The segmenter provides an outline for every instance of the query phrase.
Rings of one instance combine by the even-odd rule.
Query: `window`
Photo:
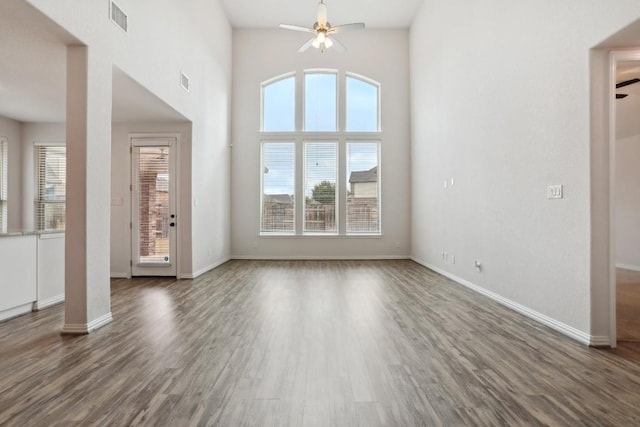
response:
[[[338,71],[317,69],[296,72],[271,79],[261,84],[262,103],[261,120],[261,174],[260,235],[381,235],[381,181],[379,168],[382,139],[380,120],[380,85],[364,77]]]
[[[337,131],[337,77],[335,73],[321,72],[305,73],[305,88],[304,92],[305,96],[305,124],[304,129],[307,131]]]
[[[262,112],[262,130],[266,132],[287,131],[291,131],[295,130],[295,77],[291,76],[268,82],[262,85]]]
[[[375,234],[380,232],[379,164],[378,160],[379,150],[377,142],[347,142],[346,147],[348,188],[347,201],[346,230],[348,234]]]
[[[7,140],[3,138],[0,138],[0,232],[6,232],[8,219],[7,214],[7,196],[8,162],[8,155]]]
[[[367,82],[360,78],[350,76],[346,76],[346,130],[351,132],[355,131],[368,132],[377,132],[379,129],[379,116],[378,112],[379,100],[379,90],[378,85]]]
[[[262,190],[261,233],[295,233],[295,142],[262,142]]]
[[[65,224],[66,176],[66,147],[62,144],[36,144],[35,149],[36,173],[35,185],[36,183],[35,193],[36,197],[35,204],[35,223],[36,229],[41,231],[54,230],[65,230]]]
[[[304,191],[305,195],[304,216],[304,233],[337,233],[336,209],[337,191],[337,142],[305,142],[304,159]]]

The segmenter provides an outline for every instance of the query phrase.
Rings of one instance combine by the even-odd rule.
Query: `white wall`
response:
[[[301,258],[405,257],[409,255],[409,155],[409,117],[408,32],[399,30],[368,30],[341,35],[340,39],[349,50],[342,55],[330,50],[321,55],[315,48],[299,55],[296,50],[308,39],[308,35],[282,30],[234,30],[234,44],[233,65],[234,73],[233,90],[232,215],[232,253],[235,258]],[[371,78],[381,84],[383,141],[381,149],[382,203],[382,238],[330,237],[259,237],[260,210],[260,83],[281,74],[312,68],[325,68],[351,72]]]
[[[616,145],[616,244],[617,266],[640,271],[640,148],[640,135],[618,139]]]
[[[5,137],[8,142],[8,146],[7,150],[8,154],[7,189],[7,199],[8,230],[18,230],[22,228],[22,223],[21,183],[21,162],[22,156],[21,152],[22,124],[12,119],[0,116],[0,136]]]
[[[229,224],[230,187],[229,116],[231,81],[231,29],[224,12],[217,1],[195,0],[184,2],[119,0],[118,4],[129,16],[129,32],[125,34],[108,19],[108,1],[92,0],[79,3],[73,0],[50,1],[44,0],[27,0],[88,46],[89,52],[110,62],[193,123],[191,154],[189,159],[191,176],[185,178],[189,185],[186,195],[192,208],[189,213],[192,227],[184,232],[190,241],[182,251],[191,264],[186,267],[191,275],[201,273],[227,259],[230,253]],[[191,78],[191,92],[187,92],[180,87],[179,78],[181,70]],[[101,100],[93,99],[102,120],[111,120],[109,113],[103,110]]]
[[[494,0],[488,2],[427,0],[411,28],[412,136],[412,254],[416,259],[495,297],[587,343],[596,335],[606,335],[607,328],[592,321],[591,305],[590,92],[590,49],[640,14],[640,4],[631,0],[617,2],[572,0],[563,2],[533,1],[509,2]],[[552,184],[564,184],[564,200],[546,200],[546,187]],[[442,259],[442,251],[455,256],[455,264]],[[455,186],[445,189],[442,181],[455,177]],[[474,268],[475,259],[482,263],[481,273]]]

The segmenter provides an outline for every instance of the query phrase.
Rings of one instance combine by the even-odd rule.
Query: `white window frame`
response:
[[[345,166],[344,165],[346,179],[344,183],[346,186],[349,182],[348,172],[347,168],[349,167],[348,154],[346,150],[346,146],[350,144],[357,144],[372,143],[376,144],[377,150],[377,199],[379,222],[378,232],[366,232],[350,231],[346,230],[346,236],[376,236],[382,234],[382,188],[381,184],[382,180],[381,178],[382,174],[381,155],[381,140],[359,140],[347,139],[345,143]],[[347,226],[348,205],[346,201],[345,204],[345,210],[347,211],[345,217],[345,230]]]
[[[8,226],[8,152],[8,141],[5,137],[0,137],[0,233],[6,233]]]
[[[340,132],[341,128],[340,118],[341,116],[341,99],[340,95],[341,77],[338,70],[328,69],[307,69],[303,71],[301,80],[302,90],[302,102],[300,106],[296,102],[296,111],[301,111],[302,115],[302,126],[303,132],[310,133],[326,132],[327,133],[335,133]],[[307,113],[306,108],[306,96],[307,92],[306,87],[306,75],[321,75],[334,75],[336,79],[336,91],[335,95],[336,99],[336,114],[335,119],[336,127],[335,131],[310,131],[306,129],[306,117]]]
[[[64,232],[64,228],[49,229],[41,226],[44,219],[40,217],[39,209],[40,205],[53,204],[61,204],[65,206],[65,213],[66,211],[66,190],[65,193],[65,197],[64,201],[43,201],[40,196],[42,193],[40,186],[41,182],[39,174],[39,158],[38,149],[41,147],[65,147],[65,157],[66,155],[66,143],[62,142],[34,142],[34,209],[33,213],[34,217],[34,229],[38,231],[57,231]],[[66,184],[66,174],[65,176],[65,186]],[[65,175],[66,173],[66,167],[65,169]]]
[[[302,217],[303,221],[303,235],[308,236],[334,236],[340,233],[341,218],[340,211],[340,197],[342,193],[339,188],[340,166],[341,165],[339,152],[340,144],[338,140],[317,140],[304,140],[303,143],[303,192],[302,196],[303,200],[303,212]],[[306,163],[307,153],[307,146],[314,143],[328,143],[335,144],[336,163],[335,204],[335,231],[306,231],[306,225],[306,195],[304,192],[306,188],[307,174],[307,167]]]
[[[260,120],[261,128],[258,134],[258,148],[262,159],[262,142],[295,142],[296,163],[295,169],[295,233],[261,233],[262,211],[262,194],[260,198],[260,207],[258,211],[258,228],[260,237],[312,237],[316,238],[331,237],[346,237],[350,238],[367,237],[382,237],[384,229],[382,217],[383,195],[381,172],[384,143],[384,134],[382,130],[382,88],[379,82],[358,74],[332,69],[313,68],[298,70],[280,75],[262,82],[260,86],[261,95]],[[337,141],[338,145],[337,169],[338,176],[336,188],[338,193],[336,211],[337,233],[305,233],[303,224],[304,216],[304,142]],[[343,190],[348,180],[346,173],[346,148],[346,142],[378,142],[378,161],[379,167],[378,176],[380,220],[380,229],[378,233],[346,233],[347,192]],[[306,73],[335,73],[337,78],[336,97],[337,131],[304,131],[305,117],[305,94],[304,87]],[[346,131],[346,76],[359,79],[378,87],[378,132]],[[280,132],[263,131],[264,109],[264,89],[267,85],[292,76],[295,76],[295,120],[296,126],[294,131]],[[262,172],[257,184],[260,184],[259,191],[263,192]],[[260,166],[262,171],[263,164],[261,159]]]
[[[265,81],[261,83],[260,97],[260,132],[270,134],[268,133],[286,132],[288,131],[264,131],[265,104],[265,88],[268,86],[290,78],[294,78],[294,132],[297,128],[298,118],[298,113],[297,104],[298,96],[297,77],[295,72],[290,72],[275,77]]]
[[[294,211],[293,226],[293,230],[289,232],[285,231],[266,231],[262,229],[264,209],[264,170],[265,166],[264,157],[264,145],[269,144],[284,143],[293,144],[294,154],[294,195],[297,193],[297,160],[298,146],[294,140],[263,140],[260,144],[260,163],[261,167],[260,182],[260,218],[259,228],[261,236],[291,236],[296,234],[297,224],[297,198],[294,197],[293,209]]]
[[[348,92],[346,91],[347,83],[347,79],[352,78],[366,83],[376,87],[377,91],[377,115],[376,119],[377,121],[376,132],[382,132],[381,117],[381,84],[378,82],[365,76],[360,75],[355,73],[346,72],[344,81],[345,91],[345,99],[344,103],[345,117],[345,122],[344,126],[345,132],[354,133],[363,132],[361,131],[350,131],[346,129],[346,125],[348,121]]]

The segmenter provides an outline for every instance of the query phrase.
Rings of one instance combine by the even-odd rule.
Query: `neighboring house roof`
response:
[[[264,194],[264,202],[274,203],[281,204],[293,204],[293,198],[291,195],[287,194]]]
[[[365,171],[353,171],[350,176],[349,183],[360,183],[373,182],[377,182],[377,166]]]

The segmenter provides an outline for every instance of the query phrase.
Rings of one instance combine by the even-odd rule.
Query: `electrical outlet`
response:
[[[482,265],[480,261],[479,260],[475,260],[475,267],[479,273],[482,269]]]
[[[255,248],[259,247],[258,246],[258,243],[255,241],[252,242],[252,247]]]
[[[455,255],[451,255],[451,263],[454,264],[455,264]]]

